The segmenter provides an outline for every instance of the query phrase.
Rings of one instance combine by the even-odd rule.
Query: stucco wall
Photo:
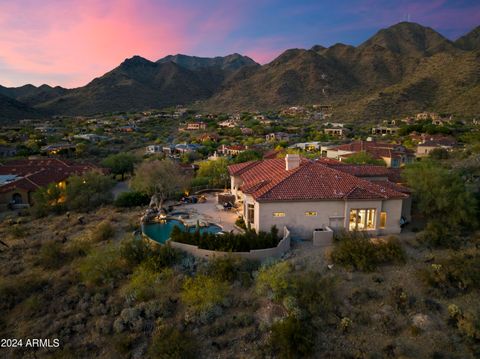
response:
[[[170,240],[166,242],[174,248],[181,250],[194,256],[199,258],[210,259],[217,257],[222,257],[233,256],[246,259],[262,261],[268,258],[279,258],[285,253],[290,250],[290,231],[285,227],[284,230],[284,236],[277,246],[278,247],[265,249],[253,250],[246,252],[226,252],[201,249],[196,246],[182,243],[174,242]]]

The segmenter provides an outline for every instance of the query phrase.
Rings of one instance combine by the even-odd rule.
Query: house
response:
[[[87,134],[82,134],[74,135],[73,138],[75,139],[88,141],[93,142],[97,142],[110,139],[108,137],[95,134],[91,133],[85,133]]]
[[[416,150],[416,154],[417,158],[428,157],[434,149],[444,149],[450,152],[458,144],[456,140],[452,137],[448,136],[436,135],[431,136],[423,138],[423,141],[418,144]]]
[[[32,194],[38,189],[54,183],[61,187],[66,186],[66,179],[70,176],[75,174],[79,175],[91,171],[98,171],[105,172],[103,169],[92,164],[86,163],[78,164],[57,159],[51,158],[46,159],[25,159],[13,161],[5,165],[0,165],[0,212],[10,208],[23,207],[32,205]]]
[[[385,181],[374,181],[331,167],[319,161],[303,159],[298,155],[287,154],[285,158],[267,159],[231,165],[228,168],[231,179],[231,190],[238,201],[242,203],[244,220],[256,231],[268,231],[274,225],[280,228],[287,226],[295,238],[306,239],[312,238],[314,230],[328,227],[334,230],[363,231],[376,235],[401,233],[401,224],[410,219],[410,196],[407,190],[393,182]]]
[[[330,128],[326,128],[323,130],[326,135],[328,135],[336,137],[344,137],[348,134],[349,130],[345,128],[341,127],[328,127]]]
[[[274,133],[270,133],[266,135],[266,141],[272,141],[270,142],[277,141],[288,141],[289,139],[289,134],[282,132],[276,132]]]
[[[127,133],[129,133],[137,131],[138,128],[134,125],[127,125],[125,126],[121,126],[117,128],[117,131]]]
[[[187,123],[183,129],[183,130],[188,131],[192,131],[205,130],[207,126],[207,125],[205,122],[201,121],[199,122],[195,122]]]
[[[439,118],[439,116],[437,113],[431,112],[422,112],[416,114],[415,118],[417,121],[428,120],[435,120]]]
[[[218,149],[218,153],[219,153],[226,156],[236,156],[241,153],[246,151],[248,148],[247,146],[239,145],[231,145],[229,146],[225,145],[221,145]]]
[[[149,155],[150,154],[162,153],[163,151],[163,146],[159,145],[150,145],[146,147],[146,149],[145,154]]]
[[[312,142],[296,143],[290,146],[289,147],[289,148],[296,149],[300,149],[304,151],[310,151],[308,152],[318,151],[321,147],[321,142],[315,141]]]
[[[356,153],[365,152],[369,154],[374,158],[383,160],[388,167],[398,168],[406,164],[414,161],[415,157],[413,152],[401,145],[381,142],[373,141],[366,141],[361,140],[329,148],[326,151],[326,157],[340,160],[340,161],[345,159]]]
[[[52,144],[44,146],[40,149],[40,152],[45,153],[49,155],[60,155],[64,154],[68,155],[75,151],[76,146],[74,145],[76,144],[66,143],[58,143],[56,144]]]
[[[232,119],[229,119],[222,121],[218,123],[219,128],[220,127],[231,128],[237,127],[239,125],[237,120]]]
[[[372,134],[375,135],[390,135],[397,134],[399,130],[399,127],[393,126],[378,126],[372,128]]]
[[[253,129],[249,128],[242,128],[240,129],[242,134],[245,135],[253,135],[254,133]]]

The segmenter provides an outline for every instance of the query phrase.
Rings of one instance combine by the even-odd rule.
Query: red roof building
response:
[[[352,166],[305,159],[299,156],[289,154],[285,158],[267,159],[232,165],[228,168],[231,178],[231,188],[237,199],[243,203],[244,218],[257,230],[268,230],[272,225],[285,226],[302,238],[312,234],[315,228],[332,227],[353,230],[368,230],[372,233],[400,233],[400,223],[403,216],[406,221],[410,216],[410,198],[408,189],[397,184],[399,177],[397,171],[378,166]]]

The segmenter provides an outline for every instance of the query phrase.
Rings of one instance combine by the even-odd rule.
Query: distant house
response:
[[[273,133],[270,133],[266,135],[266,141],[274,142],[275,141],[288,141],[290,137],[289,134],[282,132],[277,132]]]
[[[199,122],[195,122],[187,123],[183,129],[183,130],[188,131],[192,131],[205,130],[207,126],[207,125],[205,122],[201,121]]]
[[[88,134],[82,134],[74,135],[73,138],[75,139],[84,140],[92,142],[97,142],[105,140],[109,139],[108,138],[108,137],[90,133],[86,133]]]
[[[416,157],[420,158],[429,156],[433,150],[438,149],[444,149],[450,152],[454,147],[458,145],[457,141],[453,137],[445,136],[433,135],[429,137],[425,137],[423,141],[418,144],[416,150]]]
[[[61,187],[67,186],[66,179],[73,174],[79,175],[91,171],[96,171],[105,172],[104,169],[88,163],[79,164],[52,158],[47,159],[17,160],[4,165],[0,165],[0,210],[5,210],[12,208],[33,205],[32,194],[38,189],[54,183]]]
[[[163,151],[163,146],[159,145],[150,145],[146,147],[146,149],[145,153],[147,154],[151,154],[162,153]]]
[[[45,153],[49,155],[55,155],[70,154],[75,151],[76,146],[75,144],[67,143],[59,143],[55,144],[52,144],[41,147],[40,152]]]
[[[350,143],[328,148],[326,151],[326,157],[337,159],[341,161],[356,153],[365,152],[369,154],[374,158],[381,159],[386,163],[387,167],[398,168],[406,164],[414,161],[415,157],[413,152],[407,149],[402,145],[386,143],[374,141],[361,141],[354,141]]]
[[[241,133],[244,135],[250,135],[254,134],[254,133],[253,129],[249,128],[241,128]]]
[[[293,237],[304,239],[312,238],[314,231],[329,228],[334,230],[363,231],[376,235],[401,233],[401,223],[410,219],[410,195],[407,189],[393,182],[381,180],[376,181],[328,166],[319,161],[303,159],[298,155],[289,154],[284,158],[269,159],[232,165],[228,167],[231,178],[231,191],[243,205],[243,215],[246,222],[257,231],[268,231],[274,225],[278,228],[288,227]]]
[[[399,127],[393,126],[378,126],[372,128],[372,134],[375,135],[385,135],[390,134],[388,135],[397,134],[399,130]]]
[[[349,132],[349,130],[345,128],[341,127],[328,127],[330,128],[326,128],[323,130],[326,135],[328,135],[336,137],[345,137]]]
[[[417,121],[428,120],[435,120],[439,118],[439,116],[437,113],[431,112],[422,112],[416,114],[415,118]]]
[[[290,146],[289,147],[289,148],[300,149],[306,151],[316,151],[320,150],[321,146],[321,142],[315,141],[312,142],[296,143]]]
[[[248,148],[247,146],[239,145],[222,145],[217,149],[218,153],[227,156],[236,156],[241,153],[246,151]]]
[[[238,124],[237,120],[232,119],[228,119],[223,121],[222,121],[218,123],[219,128],[220,127],[231,128],[238,127],[239,124]]]
[[[137,131],[137,127],[133,125],[127,125],[125,126],[121,126],[116,129],[120,132],[122,132],[129,133]]]

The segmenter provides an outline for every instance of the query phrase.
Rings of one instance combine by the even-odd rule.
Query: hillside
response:
[[[0,94],[0,123],[12,122],[12,121],[23,118],[40,118],[43,114],[39,111],[30,107],[27,105],[9,97],[2,94]]]
[[[454,42],[450,41],[434,30],[414,23],[403,22],[378,32],[357,47],[338,43],[327,48],[320,45],[313,46],[310,50],[298,49],[287,50],[271,62],[261,66],[248,57],[237,54],[211,58],[182,55],[171,55],[154,62],[135,55],[104,75],[77,89],[68,90],[58,87],[28,85],[18,88],[0,88],[0,93],[40,110],[55,114],[79,115],[118,111],[131,111],[179,105],[194,105],[198,109],[207,111],[274,110],[285,106],[317,103],[334,105],[337,119],[348,121],[380,120],[388,117],[401,116],[424,110],[443,111],[466,116],[474,116],[480,113],[478,100],[480,75],[478,58],[479,57],[479,27]]]

